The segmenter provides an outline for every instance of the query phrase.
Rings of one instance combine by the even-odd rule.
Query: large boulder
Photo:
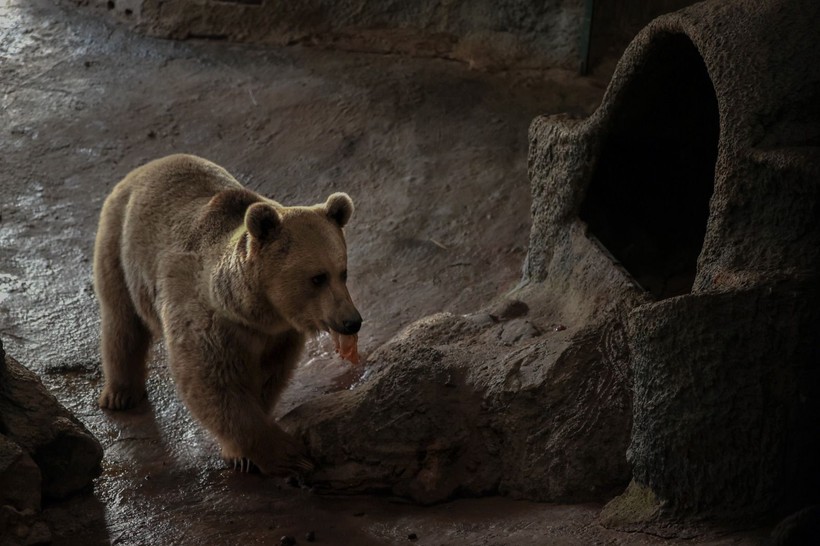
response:
[[[352,492],[385,491],[424,503],[440,502],[457,495],[505,494],[513,497],[555,501],[583,501],[609,498],[626,484],[630,475],[625,456],[631,421],[627,346],[622,323],[613,318],[578,329],[553,322],[551,316],[529,312],[526,304],[518,300],[501,307],[515,310],[512,316],[482,312],[464,317],[442,313],[417,322],[369,357],[370,369],[359,387],[322,397],[299,407],[283,418],[287,425],[301,434],[321,468],[310,478],[315,485]]]
[[[103,450],[96,438],[48,392],[36,375],[4,353],[0,341],[0,535],[8,537],[9,543],[33,544],[49,540],[48,527],[36,517],[42,507],[42,501],[59,500],[89,488],[94,478],[100,473]]]

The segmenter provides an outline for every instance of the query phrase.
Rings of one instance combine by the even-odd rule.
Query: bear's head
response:
[[[347,248],[343,230],[354,210],[353,202],[346,193],[333,193],[324,203],[307,207],[285,207],[271,201],[256,202],[248,207],[244,216],[245,240],[242,250],[244,262],[254,274],[246,280],[256,285],[256,292],[269,306],[269,313],[287,322],[292,327],[303,333],[333,330],[341,334],[352,335],[359,331],[362,319],[352,300],[347,288]]]

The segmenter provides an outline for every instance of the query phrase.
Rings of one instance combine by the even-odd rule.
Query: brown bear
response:
[[[358,332],[362,320],[347,290],[347,248],[343,230],[353,212],[353,203],[346,193],[333,193],[322,205],[287,207],[246,189],[223,168],[192,155],[172,155],[137,168],[119,182],[103,204],[95,246],[94,265],[95,290],[100,303],[102,324],[101,347],[105,384],[98,403],[103,409],[122,410],[134,406],[145,396],[146,360],[151,340],[163,336],[167,347],[170,369],[179,395],[194,417],[217,438],[226,461],[251,461],[265,474],[281,474],[310,469],[311,464],[296,441],[277,425],[271,411],[293,370],[308,335],[330,330],[347,336]]]

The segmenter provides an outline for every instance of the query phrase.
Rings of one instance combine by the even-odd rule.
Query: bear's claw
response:
[[[285,475],[296,473],[307,473],[313,471],[315,467],[314,463],[306,457],[299,456],[294,458],[279,466],[272,472],[268,473]],[[245,457],[233,457],[224,459],[225,463],[235,471],[243,473],[258,473],[262,470],[249,459]]]
[[[238,471],[242,473],[255,473],[259,471],[257,466],[252,463],[250,459],[243,457],[233,458],[225,460],[230,465],[232,464],[234,471]]]

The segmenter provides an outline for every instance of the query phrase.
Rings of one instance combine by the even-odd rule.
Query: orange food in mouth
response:
[[[359,364],[359,358],[357,345],[358,335],[343,335],[331,330],[331,335],[333,339],[336,352],[344,359],[347,360],[353,364]]]

